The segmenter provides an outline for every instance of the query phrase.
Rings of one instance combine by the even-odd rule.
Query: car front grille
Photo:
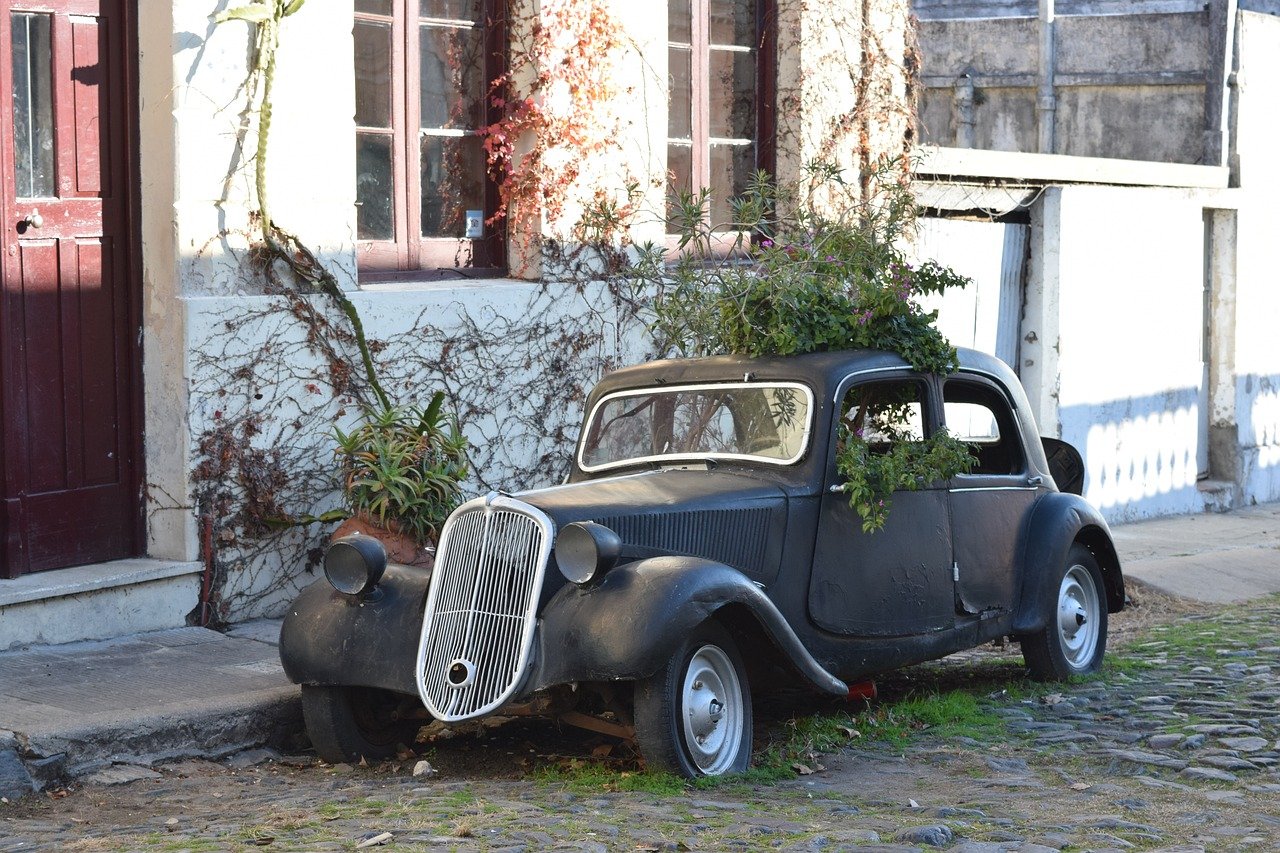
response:
[[[475,718],[497,709],[515,693],[529,663],[537,605],[553,537],[553,524],[547,516],[532,506],[503,496],[492,495],[463,504],[449,519],[443,530],[426,607],[417,663],[417,684],[422,701],[433,716],[446,722]]]

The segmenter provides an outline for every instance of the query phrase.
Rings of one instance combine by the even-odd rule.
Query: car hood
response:
[[[781,487],[755,477],[730,471],[670,469],[593,480],[520,493],[515,497],[540,509],[561,526],[576,521],[595,521],[616,531],[624,543],[624,560],[671,554],[695,556],[717,561],[741,570],[751,578],[767,585],[777,573],[787,518],[787,497]]]

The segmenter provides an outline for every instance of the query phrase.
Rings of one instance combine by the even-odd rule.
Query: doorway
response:
[[[0,578],[137,555],[141,543],[137,390],[139,325],[133,280],[132,78],[127,0],[0,0],[0,212],[0,273],[4,287],[0,296],[0,471],[2,478]]]

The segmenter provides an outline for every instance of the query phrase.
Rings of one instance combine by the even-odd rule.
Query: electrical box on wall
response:
[[[472,239],[479,239],[483,237],[483,211],[479,210],[466,210],[465,238]]]

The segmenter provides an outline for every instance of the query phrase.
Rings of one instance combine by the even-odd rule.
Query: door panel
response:
[[[876,533],[863,533],[860,518],[842,493],[824,495],[810,588],[809,605],[812,620],[828,632],[854,636],[908,636],[953,627],[954,591],[950,563],[952,549],[946,490],[939,489],[895,493],[886,526]]]
[[[958,613],[969,615],[1011,610],[1018,590],[1018,565],[1025,524],[1039,491],[1028,482],[1027,456],[1006,392],[986,378],[962,375],[943,383],[944,421],[951,434],[974,448],[977,461],[971,473],[953,477],[950,491],[957,580],[956,601]]]
[[[129,293],[129,205],[125,190],[128,161],[124,92],[123,0],[0,0],[0,136],[3,292],[0,296],[0,358],[4,507],[0,577],[131,556],[138,552],[139,493],[133,417],[136,323],[131,320]]]
[[[809,589],[809,612],[814,623],[830,632],[852,636],[909,636],[952,628],[955,622],[954,587],[951,568],[952,546],[947,490],[940,484],[931,484],[919,490],[894,492],[885,526],[877,532],[863,533],[861,519],[843,492],[824,491]],[[846,427],[867,441],[872,453],[886,451],[897,442],[921,439],[933,422],[928,385],[921,377],[904,374],[871,378],[855,384],[843,395],[839,415]],[[828,486],[838,483],[833,456],[829,462]],[[896,412],[907,413],[901,420]]]

